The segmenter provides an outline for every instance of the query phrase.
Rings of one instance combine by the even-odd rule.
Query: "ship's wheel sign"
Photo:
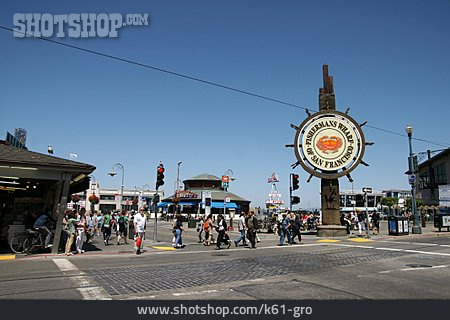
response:
[[[366,142],[362,131],[359,125],[349,116],[345,113],[332,110],[327,110],[318,112],[310,116],[297,127],[294,144],[295,153],[299,164],[308,172],[312,175],[321,178],[338,178],[349,174],[361,161],[364,154]]]

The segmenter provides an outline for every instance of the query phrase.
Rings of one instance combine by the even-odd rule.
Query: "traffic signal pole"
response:
[[[157,168],[156,188],[156,195],[154,196],[154,200],[158,195],[158,190],[159,186],[164,184],[164,180],[163,182],[164,176],[164,167],[162,163],[160,162],[159,166]],[[155,218],[154,223],[154,230],[153,241],[157,243],[157,203],[154,203]]]
[[[289,195],[290,211],[292,211],[292,185],[293,175],[291,172],[290,177],[290,182],[289,193],[290,191]]]

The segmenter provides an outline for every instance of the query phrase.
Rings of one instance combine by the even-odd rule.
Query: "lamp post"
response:
[[[405,129],[408,136],[409,144],[409,169],[410,177],[412,205],[413,221],[412,234],[421,234],[422,232],[417,211],[416,204],[416,197],[415,176],[413,158],[412,145],[412,141],[413,127],[409,124]]]
[[[180,185],[179,185],[180,167],[181,163],[182,165],[182,161],[178,161],[177,166],[177,173],[176,184],[176,188],[175,192],[174,197],[178,198],[179,191]],[[176,207],[176,212],[179,212],[180,208],[178,203]]]
[[[124,167],[121,163],[118,163],[114,164],[110,172],[108,172],[108,176],[109,174],[112,178],[113,177],[118,173],[115,170],[115,168],[119,168],[120,169],[122,173],[121,188],[120,206],[120,211],[122,208],[123,195],[124,181]]]
[[[227,181],[225,185],[224,190],[226,193],[228,190],[229,182],[230,180],[233,181],[235,180],[234,173],[231,169],[227,169],[224,174],[224,175],[228,181]],[[224,218],[225,220],[226,210],[227,197],[225,193],[224,200]],[[233,218],[230,213],[230,230],[233,230]],[[229,201],[229,196],[228,199]],[[231,174],[231,178],[230,176]]]
[[[178,193],[179,189],[179,180],[180,170],[180,166],[182,163],[182,161],[178,161],[177,168],[177,175],[176,184],[176,188],[175,192]]]

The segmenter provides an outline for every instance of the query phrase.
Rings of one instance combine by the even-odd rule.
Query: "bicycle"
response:
[[[27,233],[25,232],[22,232],[14,234],[10,241],[10,249],[15,253],[22,253],[24,252],[24,248],[23,246],[24,242],[27,238]]]
[[[45,244],[45,236],[38,230],[27,229],[26,232],[26,238],[23,243],[23,252],[27,254],[31,254],[37,250],[40,249],[46,249]],[[53,230],[52,232],[51,231],[53,237]]]

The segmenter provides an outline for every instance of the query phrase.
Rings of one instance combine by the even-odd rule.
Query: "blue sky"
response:
[[[327,63],[335,81],[337,109],[343,111],[350,106],[350,114],[360,123],[367,120],[370,125],[405,135],[399,136],[364,126],[366,140],[375,142],[374,146],[367,148],[364,159],[371,167],[359,167],[353,172],[354,188],[371,187],[377,190],[409,187],[404,173],[407,169],[408,144],[404,129],[409,122],[414,126],[414,137],[439,142],[441,146],[414,140],[414,152],[441,149],[450,145],[449,120],[450,50],[450,1],[427,1],[202,1],[15,1],[3,0],[0,4],[0,26],[13,27],[13,13],[134,13],[149,14],[150,26],[129,26],[119,29],[119,38],[55,39],[59,41],[245,90],[316,110],[318,106],[318,91],[322,84],[322,64]],[[0,138],[18,126],[28,130],[27,148],[45,153],[49,144],[53,146],[56,156],[68,158],[70,153],[78,153],[78,160],[97,166],[95,176],[103,187],[119,187],[120,179],[106,176],[114,163],[121,162],[125,167],[125,186],[129,188],[146,184],[154,186],[157,165],[161,160],[166,167],[165,192],[170,195],[174,190],[177,162],[181,159],[181,180],[203,173],[219,175],[232,168],[236,178],[229,190],[252,201],[253,205],[263,206],[270,190],[267,178],[275,171],[280,177],[279,190],[288,201],[289,172],[300,173],[301,208],[318,207],[320,200],[320,183],[317,178],[306,184],[307,175],[299,166],[294,172],[289,166],[296,161],[293,150],[283,145],[293,143],[295,132],[289,124],[300,124],[306,117],[304,110],[278,104],[37,40],[13,38],[12,33],[0,30]],[[341,190],[353,188],[346,178],[341,178]]]

